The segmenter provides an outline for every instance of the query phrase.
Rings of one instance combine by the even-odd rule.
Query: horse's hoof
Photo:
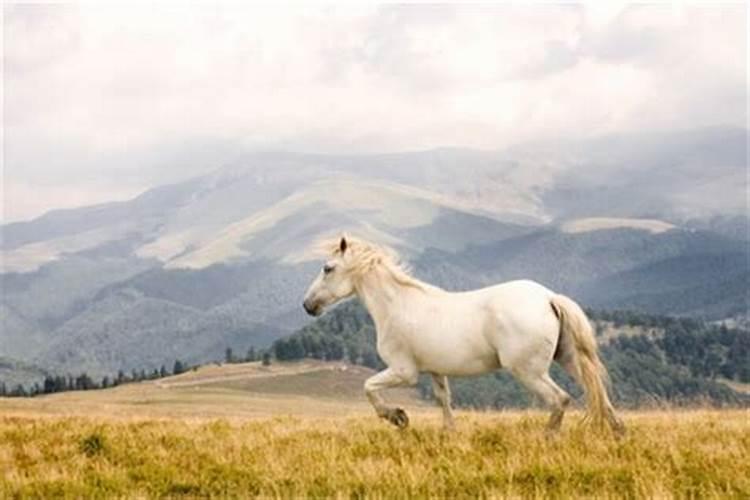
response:
[[[401,429],[405,429],[409,424],[409,420],[408,416],[404,410],[400,408],[395,408],[389,413],[388,418],[389,422]]]

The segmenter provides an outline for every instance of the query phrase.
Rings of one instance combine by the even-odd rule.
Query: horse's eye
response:
[[[334,270],[334,266],[328,265],[324,265],[323,270],[324,274],[328,274],[332,272]]]

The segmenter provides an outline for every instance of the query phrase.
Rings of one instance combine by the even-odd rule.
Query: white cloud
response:
[[[668,7],[628,7],[623,11],[574,6],[535,5],[328,7],[267,7],[230,5],[133,4],[29,5],[4,6],[5,184],[13,186],[53,186],[37,204],[6,197],[6,220],[28,217],[73,199],[83,204],[142,189],[146,186],[209,170],[236,155],[240,148],[340,151],[386,151],[455,145],[498,149],[518,141],[551,137],[585,137],[613,131],[683,128],[719,124],[746,125],[746,17],[744,5],[684,9]]]

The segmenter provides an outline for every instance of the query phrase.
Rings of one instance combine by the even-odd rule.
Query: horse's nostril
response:
[[[311,315],[313,314],[314,310],[314,309],[310,307],[307,301],[303,302],[303,307],[306,312]]]

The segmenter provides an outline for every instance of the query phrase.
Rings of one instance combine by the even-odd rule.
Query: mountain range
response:
[[[2,225],[2,280],[0,354],[7,366],[42,367],[48,372],[87,371],[94,376],[132,369],[151,369],[179,358],[192,363],[219,358],[227,346],[266,346],[307,323],[299,300],[321,264],[308,248],[319,237],[344,231],[396,247],[418,277],[450,289],[464,289],[520,277],[533,278],[592,307],[630,309],[719,320],[747,321],[748,309],[747,130],[714,128],[671,133],[607,136],[587,141],[525,144],[499,152],[449,148],[420,152],[358,156],[285,153],[248,153],[205,175],[150,190],[130,201],[50,212],[34,220]]]

